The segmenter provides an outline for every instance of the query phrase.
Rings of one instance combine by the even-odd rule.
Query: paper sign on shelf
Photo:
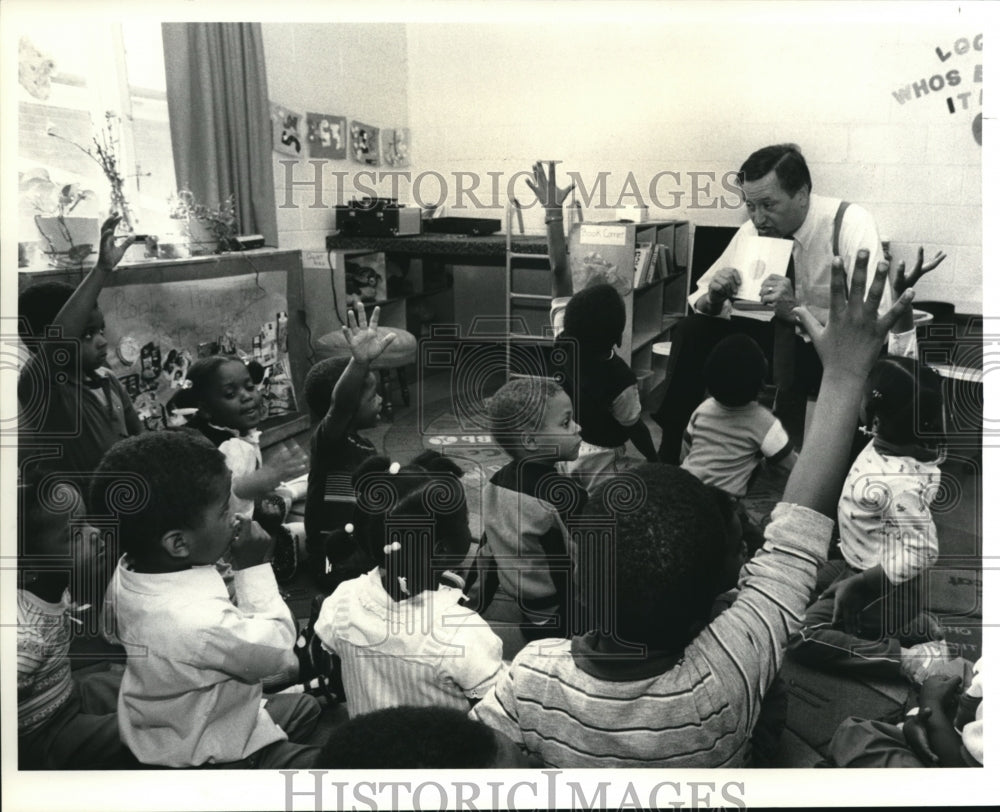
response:
[[[628,232],[626,226],[608,225],[582,224],[580,228],[580,241],[583,243],[605,245],[614,245],[625,246]]]

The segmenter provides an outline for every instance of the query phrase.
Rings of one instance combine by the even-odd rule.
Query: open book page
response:
[[[742,283],[735,295],[734,307],[741,308],[740,299],[759,303],[759,292],[764,279],[773,274],[785,277],[794,241],[768,237],[752,236],[740,242],[737,250],[732,258],[732,266],[740,272]]]

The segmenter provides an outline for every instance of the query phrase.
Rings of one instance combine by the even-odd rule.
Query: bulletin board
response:
[[[98,299],[105,316],[108,345],[107,366],[125,385],[137,406],[154,413],[174,395],[171,371],[150,375],[148,359],[141,358],[141,350],[151,344],[157,348],[161,368],[166,366],[172,350],[196,361],[200,345],[217,343],[228,334],[235,351],[253,357],[256,343],[262,356],[265,334],[272,329],[274,356],[265,360],[269,363],[263,392],[269,415],[262,428],[266,435],[280,436],[301,418],[297,402],[309,364],[307,329],[302,315],[304,311],[301,252],[265,248],[196,258],[148,261],[121,265],[107,279]],[[38,269],[18,272],[18,292],[43,282],[66,282],[76,287],[90,269]],[[126,336],[124,355],[133,362],[122,361],[118,350]],[[148,377],[134,384],[143,371],[144,361]],[[146,422],[147,428],[160,428],[155,419]],[[287,322],[278,318],[279,314],[288,314]]]
[[[109,343],[108,366],[126,387],[148,429],[160,428],[170,417],[161,411],[183,382],[186,365],[202,355],[236,350],[239,354],[257,358],[267,370],[266,397],[269,401],[269,416],[295,411],[287,349],[287,274],[282,271],[266,271],[242,275],[189,280],[134,283],[105,288],[98,299],[107,321],[106,333]],[[265,344],[270,333],[273,347],[265,357],[261,355],[262,339]],[[282,341],[279,316],[286,318],[284,336]],[[150,363],[151,347],[156,364]],[[137,349],[142,357],[134,358]]]

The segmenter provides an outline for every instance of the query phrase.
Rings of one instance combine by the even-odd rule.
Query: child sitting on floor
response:
[[[249,516],[253,514],[256,500],[272,492],[282,483],[303,473],[302,465],[284,455],[266,465],[262,461],[259,425],[266,416],[260,390],[254,382],[249,366],[237,357],[216,355],[198,359],[189,369],[186,388],[173,399],[174,405],[197,409],[196,414],[187,421],[187,425],[200,431],[223,453],[233,477],[233,513]]]
[[[263,700],[262,680],[298,667],[293,648],[297,631],[295,620],[280,596],[269,561],[274,542],[257,524],[231,514],[231,475],[223,455],[205,438],[187,430],[164,430],[119,442],[104,456],[94,479],[91,505],[116,517],[123,555],[108,591],[113,595],[118,635],[128,654],[118,707],[121,737],[142,764],[182,767],[207,765],[268,768],[312,766],[317,750],[300,743],[316,724],[320,710],[317,700],[305,694],[279,694]],[[226,553],[234,571],[238,607],[231,602],[215,563]]]
[[[621,343],[626,323],[625,302],[613,286],[605,283],[590,286],[574,294],[563,229],[562,204],[571,188],[559,189],[555,182],[555,164],[551,161],[547,177],[542,162],[533,166],[534,182],[527,182],[546,211],[545,219],[552,276],[551,322],[558,339],[557,345],[575,344],[575,351],[567,348],[566,357],[570,361],[559,368],[563,385],[572,400],[582,439],[578,458],[560,463],[561,470],[576,477],[589,492],[595,490],[603,476],[626,470],[629,466],[625,442],[630,440],[647,461],[656,461],[656,453],[649,430],[641,417],[641,406],[636,376],[625,361],[614,351]]]
[[[743,334],[734,334],[722,340],[709,355],[704,369],[709,396],[693,413],[684,435],[681,467],[695,475],[701,481],[720,488],[735,498],[745,498],[752,477],[762,461],[781,466],[786,472],[791,470],[797,458],[793,445],[778,418],[756,400],[767,373],[767,361],[763,352],[753,339]]]
[[[940,483],[939,453],[927,446],[925,438],[942,432],[942,384],[937,373],[915,360],[915,341],[909,341],[913,307],[906,305],[890,339],[890,352],[903,346],[912,356],[889,355],[879,360],[870,372],[860,404],[860,418],[866,432],[873,437],[854,462],[843,486],[838,509],[840,559],[830,561],[819,574],[815,601],[807,610],[804,627],[789,643],[790,657],[814,667],[891,677],[900,674],[919,684],[927,674],[948,660],[949,652],[935,618],[925,610],[926,586],[922,576],[938,557],[937,528],[930,508]],[[901,262],[893,278],[897,298],[921,276],[920,269],[906,278]]]
[[[75,515],[82,509],[82,498],[74,485],[35,472],[18,487],[18,539],[23,585],[17,592],[18,769],[110,769],[137,766],[134,758],[122,743],[118,731],[117,696],[122,674],[117,669],[71,674],[69,652],[73,623],[79,624],[69,590],[71,573],[75,582],[83,582],[93,574],[93,564],[103,553],[95,529],[76,523]]]
[[[217,355],[199,359],[188,370],[186,387],[171,400],[172,406],[197,410],[186,424],[208,438],[224,455],[232,476],[232,514],[255,518],[276,541],[275,569],[282,580],[294,574],[296,561],[295,540],[281,523],[284,519],[285,505],[278,497],[273,500],[281,507],[276,516],[258,508],[258,504],[283,483],[303,473],[303,465],[282,450],[267,464],[263,463],[258,426],[266,416],[262,397],[247,364],[237,357]],[[227,562],[221,560],[218,565],[232,597],[232,572]]]
[[[376,453],[375,447],[357,431],[377,425],[381,404],[376,378],[369,367],[395,339],[393,332],[382,335],[377,332],[380,309],[375,306],[369,323],[362,303],[357,301],[355,312],[348,311],[348,325],[342,329],[352,356],[349,360],[330,359],[319,362],[307,374],[304,386],[306,399],[315,428],[312,438],[305,512],[306,541],[310,572],[327,593],[338,583],[369,571],[375,562],[343,532],[344,525],[353,521],[354,509],[351,475],[364,460]]]
[[[556,470],[558,462],[575,460],[581,443],[578,423],[574,422],[569,395],[552,379],[522,376],[506,383],[486,403],[494,441],[513,458],[489,480],[482,492],[483,539],[477,555],[476,580],[471,602],[504,640],[504,659],[510,659],[529,639],[566,635],[569,628],[569,583],[570,563],[567,524],[570,515],[584,505],[588,494],[577,482]]]
[[[759,719],[762,699],[779,670],[787,638],[804,609],[829,541],[839,482],[847,463],[855,406],[888,329],[902,308],[898,303],[882,320],[876,315],[888,268],[882,263],[865,300],[866,253],[856,261],[848,302],[842,260],[835,260],[831,273],[831,314],[825,329],[803,307],[795,310],[823,361],[824,375],[812,430],[766,533],[766,546],[741,568],[739,593],[730,607],[710,620],[713,602],[727,571],[740,563],[742,551],[733,542],[737,534],[726,532],[715,495],[692,475],[670,466],[646,465],[634,472],[646,482],[625,505],[610,481],[588,504],[586,527],[578,536],[581,583],[592,583],[591,558],[603,565],[611,557],[609,622],[574,640],[527,647],[471,715],[500,730],[549,767],[744,767],[749,762],[751,733]],[[591,529],[603,523],[606,532]]]
[[[326,648],[339,656],[348,712],[352,716],[397,705],[435,705],[466,710],[491,687],[502,669],[501,642],[481,616],[462,606],[464,581],[456,573],[468,554],[471,539],[460,468],[441,456],[428,451],[403,468],[384,457],[369,458],[356,473],[359,523],[355,534],[379,564],[366,574],[344,582],[323,603],[314,630]]]
[[[61,472],[73,472],[80,475],[74,480],[86,495],[87,479],[97,466],[104,452],[120,439],[141,433],[142,426],[125,388],[107,367],[108,343],[105,337],[105,320],[98,303],[99,294],[135,237],[130,235],[121,245],[115,245],[115,232],[120,216],[107,218],[101,227],[99,259],[77,288],[56,283],[29,287],[18,298],[20,314],[19,332],[32,354],[18,378],[19,426],[25,439],[59,444],[62,455],[49,466]]]

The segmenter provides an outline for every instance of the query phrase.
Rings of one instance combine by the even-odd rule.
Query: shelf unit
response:
[[[621,255],[631,257],[638,242],[650,242],[667,246],[673,261],[673,272],[668,276],[633,289],[625,296],[626,325],[619,353],[630,365],[639,380],[644,402],[665,380],[667,357],[653,353],[653,344],[668,339],[672,328],[686,313],[690,272],[689,251],[689,222],[684,220],[666,220],[641,223],[610,223],[596,224],[625,226],[625,245],[615,247]],[[551,299],[551,279],[547,256],[515,250],[508,237],[506,284],[508,323],[524,325],[522,330],[512,329],[538,341],[551,341],[549,314]],[[512,216],[508,207],[506,233],[511,234]]]

